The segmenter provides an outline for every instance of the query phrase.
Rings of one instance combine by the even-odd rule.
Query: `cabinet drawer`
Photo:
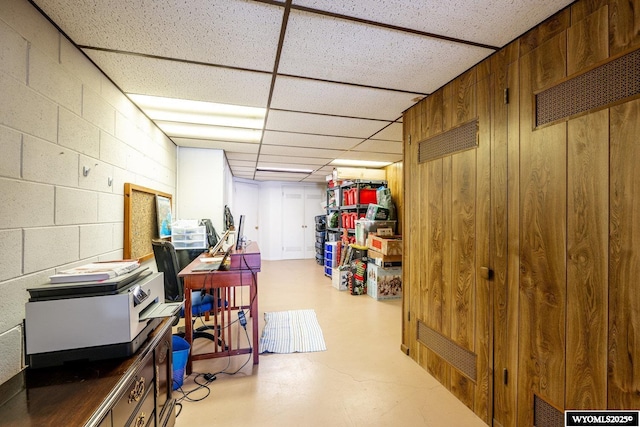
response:
[[[128,425],[130,427],[145,427],[149,425],[155,425],[154,398],[153,390],[151,388],[147,393],[142,403],[136,412]]]
[[[120,398],[114,407],[112,412],[114,425],[125,425],[132,415],[137,409],[148,392],[154,390],[154,364],[153,351],[144,360],[142,365],[138,370],[126,388],[124,393]]]

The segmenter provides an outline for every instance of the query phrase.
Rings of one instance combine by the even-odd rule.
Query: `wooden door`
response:
[[[407,297],[404,304],[409,310],[407,329],[409,354],[488,424],[491,419],[491,353],[492,349],[491,286],[487,276],[480,273],[490,265],[491,171],[491,83],[487,65],[463,75],[416,106],[405,115],[405,131],[415,143],[405,142],[405,158],[407,170],[405,174],[405,219],[410,228],[405,233],[405,247],[408,251],[403,260]],[[420,162],[418,154],[420,141],[430,144],[429,138],[443,135],[471,122],[477,123],[477,147]],[[459,364],[458,356],[471,357],[472,373],[467,368],[466,360]],[[434,335],[445,339],[430,341]],[[414,342],[411,336],[419,338]]]

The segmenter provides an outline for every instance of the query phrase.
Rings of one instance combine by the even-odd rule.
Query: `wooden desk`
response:
[[[114,427],[136,425],[167,427],[175,425],[175,400],[172,395],[172,347],[171,322],[166,318],[151,334],[147,340],[132,357],[90,362],[70,363],[64,366],[25,370],[26,388],[0,407],[0,426],[65,426]]]
[[[214,306],[218,304],[218,297],[221,301],[219,313],[214,313],[214,324],[220,327],[220,335],[225,346],[221,346],[216,342],[212,342],[215,351],[204,353],[195,354],[191,351],[187,362],[186,371],[189,375],[192,371],[192,361],[213,358],[253,353],[253,364],[259,364],[258,311],[258,287],[257,274],[260,270],[261,264],[260,252],[257,243],[252,242],[246,248],[238,250],[231,249],[229,270],[209,271],[193,271],[201,262],[198,257],[179,273],[179,277],[183,277],[185,300],[185,338],[193,349],[193,336],[191,290],[210,289],[220,289],[219,294],[214,292]],[[237,312],[240,308],[247,309],[246,316],[251,316],[252,322],[252,345],[248,347],[240,347],[240,343],[233,342],[230,325],[238,319]],[[237,290],[242,287],[249,287],[249,303],[242,302],[236,303]],[[220,314],[220,323],[217,315]],[[235,310],[235,316],[231,316]],[[227,302],[226,306],[223,301]]]

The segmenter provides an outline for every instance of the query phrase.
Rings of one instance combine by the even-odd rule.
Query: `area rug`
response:
[[[309,352],[326,351],[326,346],[321,329],[314,310],[309,309],[305,310],[293,310],[277,312],[265,312],[265,324],[260,341],[259,353],[278,353]]]

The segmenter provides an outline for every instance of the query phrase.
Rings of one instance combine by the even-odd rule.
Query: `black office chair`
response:
[[[165,301],[182,301],[184,298],[184,287],[182,279],[177,275],[180,271],[177,254],[175,248],[171,242],[162,240],[153,240],[152,243],[155,259],[158,271],[164,273],[164,279]],[[191,296],[192,306],[192,315],[194,320],[199,317],[214,311],[215,302],[213,296],[205,293],[204,290],[192,290]],[[200,338],[205,338],[215,341],[216,336],[206,331],[210,330],[216,330],[216,327],[205,325],[193,330],[193,339]],[[219,345],[224,347],[221,339],[218,338]],[[179,315],[184,318],[184,308]],[[184,333],[179,333],[175,335],[184,336]],[[218,305],[224,304],[220,300]]]

